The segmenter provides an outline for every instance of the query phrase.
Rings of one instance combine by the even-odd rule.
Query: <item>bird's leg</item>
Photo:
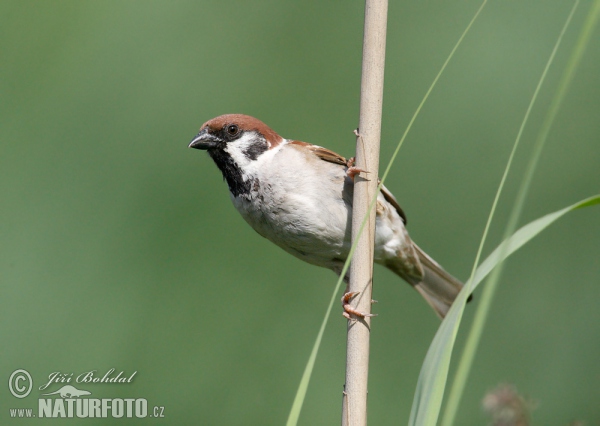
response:
[[[377,316],[376,314],[364,313],[357,310],[350,305],[349,301],[361,292],[349,292],[349,285],[347,284],[344,294],[341,299],[344,312],[341,314],[349,320],[356,320],[350,316],[353,315],[359,318],[372,317]],[[377,302],[372,300],[372,303]]]
[[[350,157],[352,158],[348,159],[346,163],[347,169],[346,174],[347,172],[347,176],[354,180],[354,178],[357,174],[364,173],[369,173],[369,172],[354,166],[355,162],[355,157]]]

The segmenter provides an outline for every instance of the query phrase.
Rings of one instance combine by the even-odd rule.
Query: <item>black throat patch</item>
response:
[[[207,151],[211,157],[221,171],[229,187],[230,192],[236,197],[241,196],[249,196],[251,188],[251,181],[244,181],[242,173],[239,167],[227,152],[221,149],[211,149]]]

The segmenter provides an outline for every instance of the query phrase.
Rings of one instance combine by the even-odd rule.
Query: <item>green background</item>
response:
[[[220,173],[206,154],[186,147],[203,122],[222,113],[246,113],[260,118],[285,137],[317,143],[351,157],[358,112],[364,5],[360,2],[280,1],[5,1],[0,2],[0,380],[6,384],[12,371],[24,367],[34,378],[34,391],[26,399],[15,399],[4,384],[0,392],[0,424],[40,424],[47,420],[9,420],[8,408],[37,407],[38,389],[52,372],[78,373],[91,370],[138,372],[132,384],[77,385],[97,398],[138,397],[165,408],[165,419],[117,420],[113,423],[261,425],[284,423],[336,279],[332,272],[300,262],[256,234],[234,210]],[[456,54],[416,122],[386,183],[407,213],[412,237],[458,278],[467,278],[497,186],[531,95],[573,3],[541,0],[527,2],[491,1]],[[565,425],[574,418],[600,425],[600,228],[598,207],[575,212],[554,225],[509,260],[458,417],[458,425],[486,424],[480,402],[486,392],[502,382],[511,383],[537,403],[534,424]],[[438,1],[390,2],[381,160],[385,165],[417,105],[478,6],[479,1]],[[600,32],[595,31],[567,98],[563,104],[536,173],[522,224],[600,191]],[[406,424],[420,366],[439,321],[419,295],[390,272],[376,266],[374,296],[378,301],[372,334],[369,406],[370,424]],[[300,421],[303,425],[339,424],[344,376],[346,323],[337,305],[327,328]],[[576,14],[532,114],[490,236],[486,254],[499,242],[534,140],[590,5],[584,0]],[[71,419],[67,424],[108,424],[107,420]],[[468,326],[477,303],[477,294],[464,319]]]

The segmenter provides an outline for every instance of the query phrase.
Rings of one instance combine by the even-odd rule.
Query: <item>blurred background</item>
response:
[[[149,406],[165,406],[165,419],[71,419],[70,424],[284,424],[337,277],[332,272],[302,263],[255,233],[235,211],[220,173],[206,154],[186,147],[203,122],[222,113],[246,113],[260,118],[283,136],[323,145],[347,156],[353,155],[358,114],[364,2],[105,1],[3,1],[0,5],[0,340],[0,378],[5,384],[13,370],[23,368],[33,376],[33,392],[24,399],[13,398],[6,385],[0,392],[1,424],[30,423],[10,419],[8,408],[36,408],[41,386],[52,372],[119,371],[136,374],[131,384],[74,384],[98,398],[147,398]],[[555,0],[489,3],[454,57],[416,122],[386,183],[406,211],[411,236],[449,271],[464,281],[468,276],[491,204],[523,115],[572,3]],[[486,392],[502,383],[510,383],[537,403],[533,424],[564,425],[577,419],[600,425],[600,210],[595,206],[568,215],[514,255],[507,264],[457,420],[462,426],[487,423],[480,403]],[[411,116],[458,38],[480,5],[480,1],[390,2],[381,163],[386,164]],[[522,218],[522,224],[600,191],[600,33],[596,30],[548,140]],[[369,391],[369,419],[372,424],[406,424],[419,370],[440,321],[416,292],[386,269],[375,267],[376,318],[373,323]],[[339,424],[344,377],[346,321],[337,305],[328,325],[300,421],[304,425]],[[568,30],[527,127],[484,254],[488,254],[499,242],[535,138],[589,8],[583,1]],[[457,346],[459,350],[477,304],[477,295],[467,311]]]

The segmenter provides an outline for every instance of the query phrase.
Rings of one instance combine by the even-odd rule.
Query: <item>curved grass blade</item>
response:
[[[413,408],[409,422],[410,425],[436,425],[448,372],[452,349],[456,336],[460,319],[468,296],[491,271],[505,259],[557,220],[569,212],[584,207],[600,204],[600,195],[596,195],[538,219],[522,227],[497,247],[477,269],[472,279],[465,286],[455,301],[435,336],[426,357],[421,370],[413,403]]]
[[[570,84],[574,77],[575,71],[582,57],[591,35],[600,15],[600,0],[596,0],[590,9],[579,36],[568,62],[543,123],[535,144],[533,153],[507,225],[504,238],[513,233],[520,217],[535,169],[550,130]],[[442,426],[453,426],[463,392],[466,384],[492,301],[499,283],[502,272],[502,266],[494,270],[483,291],[459,362],[449,395],[442,422]],[[560,40],[580,1],[576,1],[561,33]]]
[[[419,424],[436,425],[446,383],[451,353],[462,316],[466,296],[459,297],[456,304],[460,306],[451,321],[455,323],[451,330],[452,334],[443,347],[436,346],[435,338],[430,347],[426,361],[430,354],[438,353],[439,370],[431,372],[431,365],[427,366],[423,365],[416,392],[409,424]],[[552,124],[582,55],[598,15],[598,6],[600,0],[596,0],[596,4],[592,7],[569,62],[561,80],[535,144],[534,151],[528,166],[504,236],[511,235],[516,227],[532,178],[535,169]],[[478,333],[482,331],[484,315],[479,315],[480,311],[484,311],[484,305],[489,305],[495,286],[493,280],[498,280],[501,268],[497,268],[490,279],[491,283],[485,288],[476,317],[480,318],[479,324],[475,321],[465,351],[466,355],[461,361],[457,375],[457,379],[453,386],[443,421],[443,425],[451,425],[453,421],[468,372],[470,363],[465,367],[468,358],[473,356],[476,346]],[[482,240],[483,245],[502,185],[501,182]],[[558,40],[557,45],[569,22],[578,3],[576,1]],[[465,287],[470,288],[464,292],[470,294],[475,274],[475,269],[469,281]],[[478,264],[482,246],[481,244],[473,267]],[[432,380],[426,381],[426,375],[437,380],[432,385]],[[423,374],[426,368],[428,374]],[[507,168],[511,165],[509,160]]]

